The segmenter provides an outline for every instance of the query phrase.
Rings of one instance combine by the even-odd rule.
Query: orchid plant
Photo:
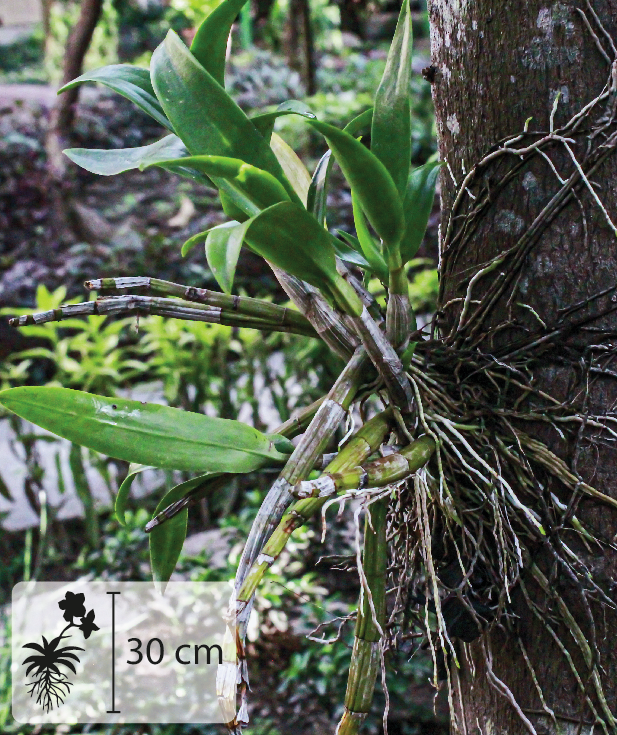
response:
[[[236,616],[240,634],[219,676],[220,696],[231,731],[239,732],[248,720],[246,697],[248,689],[243,643],[254,594],[264,574],[281,552],[290,534],[339,493],[381,487],[367,505],[365,539],[358,565],[362,586],[344,715],[337,731],[342,735],[358,732],[369,710],[383,651],[385,610],[386,518],[390,485],[410,477],[428,462],[436,447],[433,437],[423,434],[414,409],[414,395],[406,371],[420,336],[409,298],[406,266],[421,245],[432,206],[439,165],[436,161],[412,170],[410,89],[412,28],[409,0],[404,1],[374,106],[340,129],[317,119],[306,105],[292,99],[270,112],[249,118],[224,90],[225,55],[231,27],[246,0],[225,0],[202,22],[189,49],[172,30],[153,54],[150,70],[121,63],[84,74],[59,92],[87,82],[99,82],[132,101],[168,130],[164,138],[144,147],[114,150],[71,149],[64,152],[74,163],[96,174],[108,175],[155,166],[217,187],[228,222],[193,236],[183,247],[184,253],[201,243],[221,292],[188,287],[148,277],[95,279],[86,284],[100,298],[12,320],[18,326],[92,314],[110,315],[148,314],[298,334],[322,340],[347,363],[329,393],[268,435],[242,423],[151,404],[54,387],[19,387],[0,392],[0,404],[22,417],[76,443],[131,463],[130,471],[116,498],[116,514],[122,523],[132,478],[146,466],[184,470],[196,476],[169,491],[160,501],[149,526],[153,578],[164,585],[175,567],[186,534],[188,507],[197,498],[222,488],[233,475],[279,466],[283,468],[264,501],[246,543],[236,576]],[[265,259],[295,308],[233,294],[235,272],[243,247]],[[322,136],[327,147],[312,176],[296,154],[273,130],[277,118],[285,115],[299,115]],[[331,233],[327,225],[327,200],[330,172],[336,162],[351,189],[356,236]],[[357,403],[375,393],[386,407],[361,427],[332,458],[322,455],[338,427]],[[387,291],[385,311],[371,296],[361,279],[378,278]],[[398,448],[381,457],[378,450],[392,436]],[[240,696],[240,710],[235,709],[236,687]],[[370,149],[362,136],[370,131]]]

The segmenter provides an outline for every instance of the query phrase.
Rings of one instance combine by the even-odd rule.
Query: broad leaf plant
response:
[[[194,472],[195,478],[168,491],[146,529],[149,533],[154,580],[164,585],[173,572],[186,534],[188,509],[193,499],[219,490],[232,476],[278,466],[283,468],[264,501],[246,543],[236,576],[236,619],[240,635],[228,651],[218,677],[219,696],[230,731],[239,732],[248,721],[246,694],[248,689],[243,643],[254,594],[265,572],[282,551],[290,534],[340,493],[383,487],[383,492],[366,497],[365,540],[357,561],[362,585],[344,714],[336,732],[342,735],[358,732],[371,704],[376,678],[382,662],[385,617],[386,519],[391,486],[422,469],[435,450],[435,441],[414,418],[414,396],[406,372],[419,336],[409,298],[406,266],[420,247],[432,205],[439,164],[434,161],[412,170],[410,89],[412,30],[409,0],[404,1],[374,106],[340,129],[321,121],[302,103],[291,99],[272,112],[248,118],[224,89],[225,55],[231,26],[246,0],[224,0],[201,24],[189,49],[172,29],[154,53],[149,70],[124,64],[104,67],[73,80],[59,92],[87,82],[101,83],[128,99],[168,130],[164,138],[144,147],[113,150],[70,149],[64,152],[74,162],[92,173],[108,175],[155,166],[217,187],[228,222],[192,237],[183,247],[184,253],[201,242],[221,292],[186,287],[148,277],[99,279],[85,284],[102,298],[12,320],[17,326],[81,315],[143,313],[305,335],[323,341],[347,363],[330,392],[269,435],[245,424],[151,404],[54,387],[18,387],[0,393],[0,404],[24,418],[69,440],[133,464],[116,500],[117,517],[122,523],[132,480],[146,466]],[[297,310],[233,294],[235,271],[243,247],[264,258]],[[322,136],[327,149],[313,175],[273,129],[278,116],[299,115]],[[351,189],[356,235],[334,235],[327,227],[327,198],[330,170],[337,163]],[[375,393],[386,408],[364,424],[333,458],[323,459],[324,449],[355,404]],[[385,314],[365,288],[358,274],[380,280],[388,293]],[[378,450],[393,436],[398,449],[382,457]]]

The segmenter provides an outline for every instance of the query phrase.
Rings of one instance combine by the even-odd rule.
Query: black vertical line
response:
[[[120,713],[120,711],[115,709],[115,596],[122,593],[118,591],[108,591],[107,594],[112,595],[112,680],[112,710],[108,710],[107,713]]]

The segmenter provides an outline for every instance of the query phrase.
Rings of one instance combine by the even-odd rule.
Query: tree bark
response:
[[[85,56],[92,40],[93,34],[102,12],[103,0],[82,0],[78,21],[72,30],[67,41],[64,60],[62,86],[81,75]],[[64,93],[60,97],[55,110],[55,126],[58,133],[62,135],[68,134],[73,120],[74,105],[77,101],[79,93],[79,86]]]
[[[289,66],[299,71],[308,95],[316,94],[316,73],[314,39],[311,21],[309,0],[291,0],[289,7],[287,53]]]
[[[601,92],[612,70],[617,84],[616,50],[594,19],[594,11],[610,36],[617,40],[617,1],[483,0],[430,0],[429,5],[435,104],[441,159],[448,165],[441,172],[441,305],[459,298],[441,314],[440,333],[445,334],[457,324],[471,275],[521,239],[560,187],[556,172],[566,181],[577,169],[564,143],[556,142],[544,150],[550,161],[538,154],[528,161],[504,154],[481,168],[452,213],[459,187],[471,168],[504,139],[522,133],[530,116],[529,131],[550,131],[553,109],[555,131]],[[505,632],[496,627],[473,643],[461,645],[461,670],[452,669],[456,715],[452,731],[493,734],[580,732],[579,723],[594,720],[564,655],[539,618],[528,610],[520,588],[513,592],[513,608],[520,617],[517,630]],[[607,215],[617,222],[617,156],[609,153],[591,175],[596,193],[607,211],[604,215],[585,183],[579,180],[575,196],[539,229],[507,288],[493,306],[481,331],[509,322],[485,342],[485,351],[506,351],[528,330],[547,335],[571,306],[617,284],[617,247]],[[600,342],[610,352],[608,336],[617,333],[617,318],[614,312],[546,342],[548,348],[529,365],[537,386],[559,400],[576,399],[582,414],[610,415],[617,401],[617,384],[613,375],[588,372],[598,353],[590,346]],[[525,422],[524,430],[544,442],[588,482],[612,497],[617,497],[617,455],[609,443],[590,444],[591,428],[563,435],[545,425]],[[609,708],[617,715],[617,615],[592,602],[604,689]],[[606,593],[615,601],[617,586],[617,555],[611,549],[576,548]],[[583,499],[576,512],[602,537],[612,538],[617,528],[617,514],[611,509]],[[567,601],[588,641],[593,637],[581,597],[557,568],[549,582]],[[579,162],[584,160],[595,133],[587,124],[572,135],[568,145]],[[607,112],[610,122],[600,136],[614,134],[615,89],[599,104],[595,123],[602,127],[601,113]],[[527,590],[548,618],[555,607],[525,571],[523,578]],[[475,283],[471,299],[480,299],[501,276],[501,265]],[[582,656],[573,654],[573,661],[588,687],[593,705],[602,712]],[[489,202],[476,219],[469,218],[481,188],[490,192]],[[596,315],[609,310],[614,291],[585,307]],[[568,646],[573,642],[572,633],[562,624],[558,636]],[[535,561],[550,570],[550,563],[538,549]],[[538,688],[555,715],[554,720],[544,711]],[[493,674],[509,689],[486,673],[491,654]],[[499,182],[508,171],[515,173],[506,185]],[[578,8],[582,9],[596,37],[592,34]],[[534,668],[538,687],[529,671]]]
[[[45,145],[47,155],[51,205],[51,222],[48,239],[53,243],[63,239],[71,229],[70,221],[70,184],[66,181],[67,171],[66,159],[61,151],[70,145],[68,139],[74,119],[74,108],[79,96],[79,86],[61,94],[51,111]],[[81,75],[85,56],[92,40],[93,34],[102,12],[103,0],[82,0],[78,21],[71,31],[66,45],[63,70],[62,85]]]

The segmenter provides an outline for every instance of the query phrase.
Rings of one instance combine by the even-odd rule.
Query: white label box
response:
[[[226,612],[235,609],[232,586],[228,583],[194,582],[169,582],[163,592],[150,582],[128,582],[94,581],[83,579],[69,583],[43,582],[18,583],[13,589],[11,614],[12,660],[12,713],[17,722],[31,724],[56,723],[224,723],[234,717],[234,702],[225,701],[220,707],[217,695],[217,674],[224,659],[232,666],[235,654],[235,619]]]

